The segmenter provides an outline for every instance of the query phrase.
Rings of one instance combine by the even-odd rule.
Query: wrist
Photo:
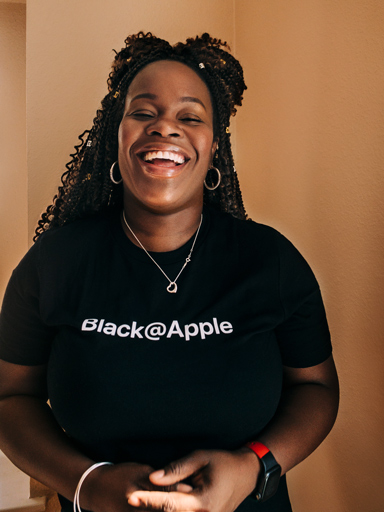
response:
[[[274,495],[278,489],[281,473],[281,467],[277,462],[270,450],[265,445],[257,441],[247,443],[246,447],[253,451],[259,460],[260,462],[260,471],[254,492],[254,497],[260,501],[265,501]]]
[[[252,450],[245,446],[239,449],[236,453],[240,457],[241,463],[240,461],[241,466],[240,467],[244,468],[243,477],[245,481],[246,487],[246,496],[250,495],[254,490],[256,486],[259,476],[261,469],[261,464],[259,459],[256,455]]]
[[[97,492],[102,487],[100,477],[106,471],[108,471],[107,467],[114,464],[107,462],[102,463],[97,463],[88,468],[81,477],[77,486],[74,498],[74,504],[76,507],[77,512],[82,512],[81,508],[88,510],[98,510],[94,505],[98,505]]]

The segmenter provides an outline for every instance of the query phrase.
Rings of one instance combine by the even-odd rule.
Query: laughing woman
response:
[[[142,510],[232,512],[261,511],[290,512],[285,473],[309,455],[323,440],[335,422],[338,400],[338,388],[327,324],[318,284],[306,262],[288,240],[271,228],[246,219],[230,145],[229,120],[241,103],[245,87],[241,66],[222,42],[205,34],[174,46],[147,33],[126,38],[126,45],[116,56],[108,82],[109,90],[90,130],[84,133],[53,202],[39,222],[34,245],[13,272],[5,297],[0,322],[0,447],[19,468],[57,491],[64,511],[81,506],[94,512],[130,512]]]

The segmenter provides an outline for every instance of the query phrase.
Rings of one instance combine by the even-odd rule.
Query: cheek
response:
[[[118,132],[118,137],[119,139],[124,135],[127,130],[127,124],[126,119],[127,118],[123,117],[119,125]]]
[[[123,120],[120,124],[118,132],[118,141],[119,153],[122,149],[123,151],[128,148],[129,148],[132,142],[134,136],[134,132],[132,128],[128,123]]]
[[[206,163],[209,165],[211,162],[213,154],[213,132],[209,130],[209,132],[207,129],[207,133],[204,134],[197,142],[201,159]]]
[[[119,153],[121,152],[122,148],[124,145],[124,141],[126,138],[125,130],[124,127],[123,123],[120,123],[119,129],[118,132],[118,149]]]

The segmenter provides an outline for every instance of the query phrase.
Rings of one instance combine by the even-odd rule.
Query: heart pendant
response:
[[[177,291],[177,284],[174,282],[172,282],[168,285],[167,290],[170,293],[176,293]]]

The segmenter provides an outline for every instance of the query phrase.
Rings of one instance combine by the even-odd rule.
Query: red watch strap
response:
[[[260,459],[266,455],[270,450],[263,444],[260,442],[256,441],[254,442],[250,442],[245,445],[252,450]]]

